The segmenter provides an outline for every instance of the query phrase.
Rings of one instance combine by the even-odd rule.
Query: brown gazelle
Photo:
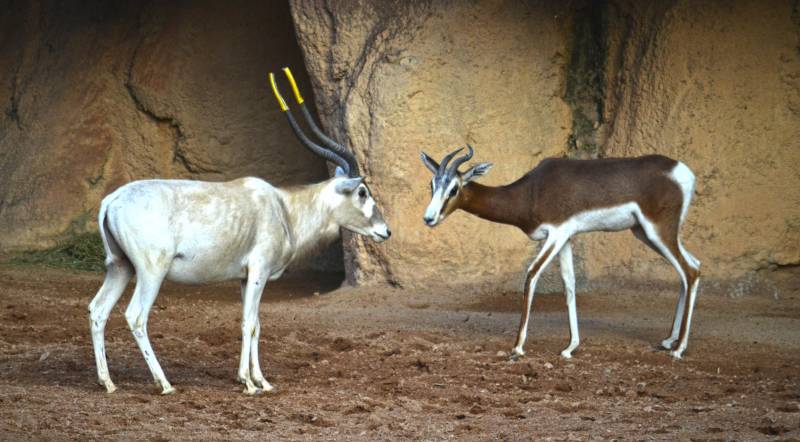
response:
[[[454,160],[461,148],[449,154],[438,164],[425,153],[421,154],[422,161],[434,175],[431,183],[432,197],[424,216],[425,223],[432,228],[456,209],[461,209],[488,220],[516,226],[532,239],[545,241],[540,251],[528,269],[525,285],[523,312],[512,357],[522,356],[536,283],[544,269],[559,255],[569,316],[571,338],[569,346],[560,354],[567,359],[579,344],[579,337],[575,299],[575,287],[570,237],[581,232],[632,230],[635,236],[674,265],[681,279],[681,291],[670,336],[661,343],[676,358],[680,358],[686,349],[699,281],[699,262],[681,244],[679,233],[694,192],[695,176],[684,163],[659,155],[652,155],[635,158],[615,158],[588,160],[548,158],[512,184],[496,187],[485,186],[472,181],[487,172],[492,164],[480,163],[462,173],[458,171],[460,165],[472,158],[474,149],[467,144],[469,153]]]

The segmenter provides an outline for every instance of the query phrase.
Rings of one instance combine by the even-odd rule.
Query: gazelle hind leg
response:
[[[642,216],[640,220],[640,224],[648,239],[661,251],[663,256],[676,268],[681,278],[682,287],[672,331],[671,336],[662,342],[662,346],[672,348],[677,337],[678,347],[671,351],[670,355],[676,359],[681,358],[688,344],[688,335],[699,282],[699,261],[685,251],[679,241],[678,234],[680,227],[680,217],[666,221],[657,226],[649,221],[646,217]]]
[[[675,266],[681,278],[681,285],[679,297],[674,317],[670,336],[661,341],[661,347],[667,350],[672,350],[674,343],[678,339],[686,302],[687,289],[684,278],[683,271],[679,266]],[[662,252],[662,249],[648,238],[646,233],[641,225],[636,225],[632,230],[636,238],[640,240],[645,244],[663,257],[674,266],[673,260]]]
[[[244,285],[242,294],[243,302],[242,335],[242,344],[238,374],[239,381],[245,384],[244,393],[250,395],[257,394],[260,390],[269,391],[274,389],[266,380],[261,372],[258,356],[258,339],[260,335],[260,323],[258,318],[260,299],[269,273],[265,270],[249,266],[248,278]]]
[[[155,382],[162,390],[162,395],[171,394],[176,391],[167,380],[149,341],[147,330],[148,316],[167,271],[147,272],[137,268],[137,281],[133,296],[125,312],[125,316],[129,326],[150,370]]]
[[[679,239],[675,239],[678,250],[687,266],[687,273],[689,274],[688,291],[688,299],[682,313],[681,323],[678,341],[678,346],[670,354],[676,358],[681,358],[688,345],[688,338],[690,331],[692,317],[700,281],[700,261],[698,260],[682,247]],[[673,336],[675,332],[673,329]]]
[[[681,282],[681,287],[675,315],[670,336],[661,342],[661,346],[666,349],[671,349],[678,337],[684,314],[686,302],[688,282],[685,270],[674,253],[671,250],[670,244],[675,241],[669,240],[662,235],[657,226],[642,215],[639,219],[639,226],[632,228],[634,235],[665,258],[676,270],[679,275]]]
[[[580,341],[576,307],[575,282],[571,244],[568,240],[562,248],[559,254],[560,260],[560,267],[565,293],[566,302],[568,310],[570,333],[570,342],[568,347],[561,352],[561,356],[567,359],[572,358],[572,353],[578,346]]]
[[[89,306],[89,314],[91,334],[97,369],[98,382],[106,387],[108,394],[113,392],[117,389],[111,380],[108,368],[104,340],[104,332],[110,313],[124,291],[133,274],[133,267],[124,259],[116,258],[111,260],[107,266],[107,270],[103,284]]]
[[[569,235],[563,232],[556,231],[549,234],[541,250],[529,268],[524,290],[523,310],[517,336],[516,343],[512,351],[511,358],[517,358],[525,355],[523,349],[527,336],[527,332],[531,308],[535,293],[535,287],[539,277],[543,271],[552,261],[555,256],[569,239]]]

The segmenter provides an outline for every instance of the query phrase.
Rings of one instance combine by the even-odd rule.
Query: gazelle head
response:
[[[431,182],[431,200],[425,211],[423,219],[426,225],[433,227],[443,220],[459,206],[463,197],[462,188],[471,181],[485,174],[492,167],[492,163],[479,163],[462,173],[458,171],[459,166],[472,158],[474,152],[472,147],[467,143],[468,154],[453,160],[448,168],[448,164],[463,148],[459,148],[444,157],[440,165],[423,151],[420,158],[433,175]]]
[[[327,200],[335,222],[342,227],[353,232],[370,237],[379,242],[389,238],[391,233],[367,186],[359,172],[355,156],[346,148],[323,133],[315,123],[302,98],[293,76],[288,68],[282,68],[290,83],[301,111],[313,133],[321,140],[325,147],[313,142],[301,129],[278,89],[273,73],[269,74],[271,86],[282,110],[299,140],[314,153],[337,166],[335,175],[326,187],[323,197]]]

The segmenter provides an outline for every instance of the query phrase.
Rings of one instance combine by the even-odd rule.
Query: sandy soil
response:
[[[778,301],[770,293],[735,299],[709,293],[701,293],[690,347],[684,360],[674,361],[653,347],[665,336],[677,293],[633,291],[578,293],[583,342],[571,361],[558,356],[569,336],[562,296],[541,294],[537,300],[525,359],[507,361],[517,324],[519,295],[512,293],[409,292],[396,289],[342,289],[328,292],[338,281],[311,275],[270,285],[262,307],[262,368],[278,392],[254,397],[244,396],[235,380],[238,362],[240,309],[237,284],[195,287],[166,284],[151,315],[150,336],[162,365],[178,393],[160,397],[122,316],[130,290],[114,311],[106,333],[111,374],[120,391],[109,395],[97,384],[86,307],[101,281],[101,276],[7,267],[0,270],[0,440],[129,439],[170,440],[195,439],[324,439],[527,440],[532,439],[719,440],[800,439],[800,292],[784,292]]]

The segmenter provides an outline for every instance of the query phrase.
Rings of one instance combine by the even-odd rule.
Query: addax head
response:
[[[472,147],[467,143],[468,154],[453,160],[448,168],[448,164],[464,147],[458,149],[445,156],[440,165],[423,151],[421,155],[422,161],[433,174],[431,182],[431,200],[426,209],[423,219],[428,226],[433,227],[439,223],[459,206],[463,195],[462,190],[465,185],[476,178],[483,175],[492,167],[492,163],[479,163],[462,173],[458,171],[459,166],[472,158],[474,152]]]
[[[333,205],[334,217],[341,226],[353,232],[370,237],[376,241],[380,242],[389,238],[391,233],[363,177],[348,177],[342,169],[337,168],[337,173],[331,185],[338,198]]]
[[[274,94],[292,129],[302,144],[321,157],[337,166],[336,175],[329,186],[333,215],[337,222],[346,229],[370,237],[379,242],[388,239],[391,233],[366,184],[360,175],[355,157],[349,150],[323,133],[314,121],[306,106],[289,68],[282,68],[290,83],[301,111],[313,133],[321,140],[325,147],[315,143],[303,132],[279,91],[273,73],[268,74]]]

